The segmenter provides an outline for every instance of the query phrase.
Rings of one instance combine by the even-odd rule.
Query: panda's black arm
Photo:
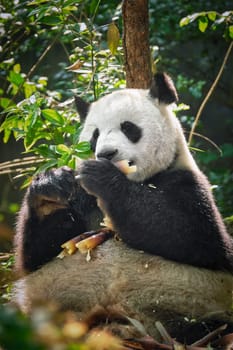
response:
[[[60,169],[48,171],[37,176],[32,183],[25,195],[21,209],[18,216],[17,226],[15,239],[16,265],[17,270],[22,273],[35,270],[59,254],[61,250],[61,244],[75,236],[87,230],[86,223],[87,210],[90,211],[96,207],[96,199],[90,196],[78,185],[73,172],[67,168],[60,168]]]
[[[231,238],[228,236],[221,218],[208,188],[209,184],[201,174],[199,175],[186,171],[177,171],[173,172],[166,172],[155,177],[148,183],[143,186],[137,185],[138,194],[128,203],[131,213],[122,216],[130,219],[122,220],[127,224],[119,225],[119,230],[123,240],[131,246],[178,262],[185,263],[200,267],[233,271],[233,248]],[[119,215],[116,221],[120,220]],[[128,198],[132,197],[129,193]],[[132,189],[131,192],[137,191]]]
[[[82,172],[83,179],[82,183],[86,190],[100,198],[104,211],[110,218],[118,234],[129,246],[179,262],[212,269],[232,270],[233,264],[232,259],[233,253],[232,242],[226,231],[209,189],[209,183],[202,174],[195,174],[189,171],[165,171],[155,176],[146,183],[142,184],[130,181],[114,166],[110,162],[106,161],[88,162],[84,165]]]

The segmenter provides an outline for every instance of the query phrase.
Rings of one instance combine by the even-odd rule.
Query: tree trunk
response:
[[[124,0],[123,3],[122,10],[124,31],[123,38],[123,45],[125,58],[126,86],[129,88],[147,88],[150,86],[152,77],[151,68],[151,63],[149,43],[149,31],[148,0]]]

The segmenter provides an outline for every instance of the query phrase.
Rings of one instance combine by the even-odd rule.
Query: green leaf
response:
[[[62,10],[64,16],[65,13],[67,15],[71,13],[72,12],[77,11],[77,6],[73,6],[69,5],[65,7],[63,7],[63,12]]]
[[[17,203],[10,203],[8,209],[10,213],[14,213],[14,214],[18,212],[19,208],[19,204]]]
[[[39,13],[40,12],[40,8],[38,7],[29,12],[27,16],[29,17]],[[29,3],[28,5],[30,6],[32,4]]]
[[[68,165],[69,162],[71,158],[71,154],[65,153],[58,159],[57,163],[58,167],[65,166],[63,165]]]
[[[31,150],[33,152],[40,155],[45,158],[57,159],[58,155],[57,148],[58,147],[54,145],[42,144],[38,146]]]
[[[49,156],[49,146],[46,144],[42,144],[40,145],[36,148],[32,150],[34,152],[46,158],[47,157]]]
[[[71,139],[72,144],[77,144],[79,140],[80,135],[82,128],[80,124],[79,125],[77,128],[76,127],[72,133],[70,133]]]
[[[31,128],[32,130],[37,123],[37,127],[38,126],[37,122],[39,114],[38,115],[38,110],[34,109],[36,110],[32,111],[32,112],[28,118],[28,123],[29,121],[28,127],[28,131],[31,132]]]
[[[196,21],[195,20],[200,17],[206,16],[206,12],[200,12],[198,13],[194,13],[190,15],[189,14],[190,22]]]
[[[36,6],[40,6],[44,3],[48,3],[48,0],[32,0],[34,1],[29,1],[27,5],[31,6],[36,5]]]
[[[72,5],[76,6],[78,2],[80,2],[80,0],[78,1],[76,0],[67,0],[65,1],[64,2],[64,6],[67,6]]]
[[[229,32],[229,36],[232,40],[233,38],[233,25],[230,25],[228,28]]]
[[[52,159],[48,161],[45,162],[47,163],[45,163],[38,168],[38,173],[41,172],[42,172],[51,168],[56,167],[58,162],[57,159]]]
[[[46,77],[39,77],[38,82],[38,84],[40,84],[44,86],[45,87],[46,87],[48,82],[48,78]]]
[[[4,132],[3,142],[6,143],[7,143],[10,137],[11,133],[11,129],[5,129]]]
[[[208,17],[204,16],[206,17],[203,17],[199,18],[198,23],[198,27],[199,29],[202,33],[205,32],[208,26]]]
[[[70,148],[63,144],[60,144],[56,146],[56,149],[59,154],[63,154],[66,153],[70,154],[71,152]]]
[[[68,166],[72,169],[76,169],[76,161],[75,157],[72,157],[70,161],[68,162]]]
[[[16,73],[16,72],[12,70],[11,72],[10,70],[10,73],[8,77],[8,79],[11,83],[16,85],[18,88],[24,81],[24,79],[20,73]]]
[[[54,125],[61,126],[64,124],[64,119],[61,114],[56,111],[57,110],[49,109],[45,109],[41,111],[44,118],[50,122]]]
[[[182,18],[179,23],[180,27],[182,27],[188,25],[190,23],[190,19],[188,15],[187,17]]]
[[[63,132],[66,132],[64,131],[61,132],[60,128],[53,128],[52,132],[50,139],[53,140],[56,145],[59,144],[64,144],[64,136]]]
[[[89,152],[91,149],[90,143],[86,141],[81,141],[83,142],[78,143],[78,145],[76,145],[75,150],[77,150],[79,152]]]
[[[24,146],[27,153],[35,143],[36,141],[34,135],[34,133],[32,132],[28,133],[26,133],[26,135],[24,139]]]
[[[21,68],[20,64],[15,64],[13,67],[13,71],[16,73],[20,73],[21,69]]]
[[[215,11],[211,11],[207,13],[209,19],[214,22],[216,18],[217,13]]]
[[[181,27],[189,24],[190,23],[191,23],[197,19],[199,17],[205,15],[205,12],[201,12],[199,13],[194,13],[185,17],[180,20],[180,25]]]
[[[88,152],[77,152],[77,154],[75,154],[78,158],[83,159],[88,159],[92,157],[93,157],[93,153],[91,150]]]
[[[62,23],[62,21],[60,17],[58,16],[46,16],[40,19],[40,21],[41,23],[46,24],[52,26],[57,25]]]
[[[29,98],[32,94],[36,92],[36,87],[34,83],[30,82],[25,82],[24,85],[24,90],[25,98]]]
[[[2,97],[1,99],[0,97],[0,106],[4,109],[5,109],[10,105],[11,101],[10,99]]]
[[[26,188],[31,184],[33,177],[32,176],[25,179],[27,180],[24,181],[20,187],[20,189],[25,189]]]

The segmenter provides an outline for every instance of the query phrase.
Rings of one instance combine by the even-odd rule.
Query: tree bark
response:
[[[125,60],[126,84],[127,88],[142,88],[146,89],[150,86],[152,77],[151,68],[151,63],[149,43],[149,25],[148,4],[148,0],[124,0],[122,7],[123,24],[124,28],[123,39],[123,44]]]

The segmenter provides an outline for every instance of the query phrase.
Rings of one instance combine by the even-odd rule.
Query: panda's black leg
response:
[[[61,244],[87,230],[85,219],[85,210],[92,210],[92,206],[96,206],[94,199],[91,199],[79,185],[75,179],[75,175],[73,171],[67,168],[61,168],[40,174],[34,179],[25,196],[21,210],[18,216],[17,229],[15,240],[16,260],[16,266],[19,272],[23,273],[35,270],[58,255],[61,250]]]

